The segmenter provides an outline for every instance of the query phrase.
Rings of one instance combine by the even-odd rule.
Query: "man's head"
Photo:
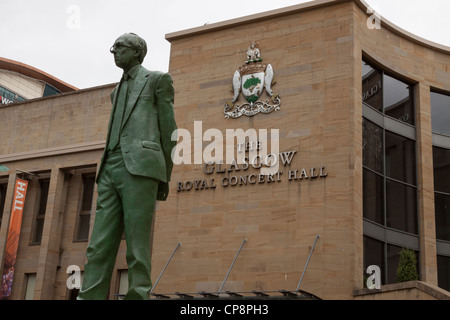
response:
[[[142,64],[142,63],[147,52],[147,46],[145,40],[133,33],[126,33],[118,38],[113,45],[109,51],[114,54],[114,59],[117,66],[125,70],[129,69],[137,64]]]

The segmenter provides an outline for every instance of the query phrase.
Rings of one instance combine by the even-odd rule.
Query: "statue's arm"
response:
[[[171,77],[168,73],[161,74],[161,76],[157,84],[155,92],[156,92],[156,101],[158,113],[158,120],[161,137],[161,145],[164,153],[166,165],[166,177],[168,182],[170,180],[173,164],[171,156],[172,150],[176,145],[177,141],[172,141],[172,132],[177,129],[175,119],[173,106],[174,102],[174,92],[173,81]]]

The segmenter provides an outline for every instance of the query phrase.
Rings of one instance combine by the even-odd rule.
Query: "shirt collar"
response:
[[[135,79],[140,68],[140,64],[137,64],[137,65],[133,67],[126,73],[124,73],[124,78],[125,76],[126,75],[128,76],[126,77],[131,77],[131,79]]]

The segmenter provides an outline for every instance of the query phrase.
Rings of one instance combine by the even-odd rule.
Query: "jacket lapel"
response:
[[[122,128],[123,128],[127,121],[132,111],[136,105],[136,103],[147,81],[148,74],[146,73],[144,68],[141,67],[138,72],[136,78],[135,78],[133,87],[128,98],[127,106],[125,110],[124,117],[122,123]]]

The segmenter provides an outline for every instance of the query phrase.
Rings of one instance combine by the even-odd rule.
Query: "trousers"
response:
[[[84,271],[82,286],[78,295],[79,300],[105,300],[109,291],[111,279],[119,246],[124,232],[127,246],[126,257],[128,268],[128,290],[124,299],[149,299],[149,293],[152,287],[151,278],[151,230],[159,181],[151,178],[141,176],[131,175],[126,168],[121,152],[119,150],[107,155],[106,161],[99,177],[97,189],[98,194],[95,221],[90,241],[86,252],[87,260]]]

